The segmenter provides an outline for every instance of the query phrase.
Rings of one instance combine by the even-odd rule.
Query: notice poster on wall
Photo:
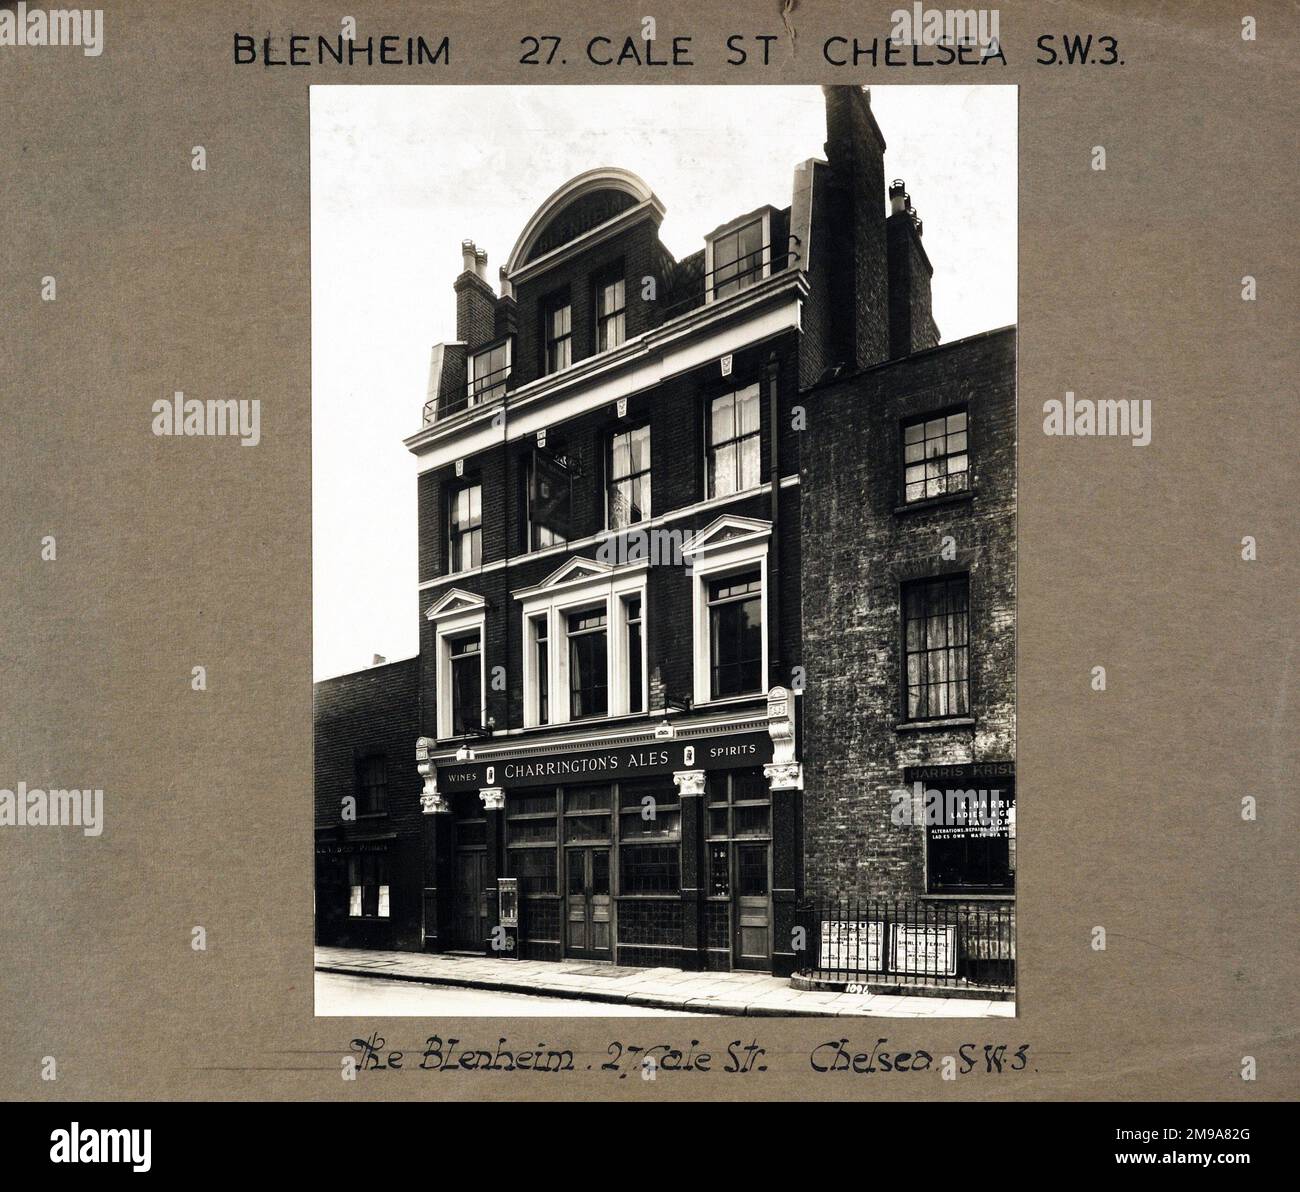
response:
[[[821,969],[859,973],[878,972],[881,967],[882,943],[884,935],[884,925],[881,921],[825,921],[821,928],[819,962]]]

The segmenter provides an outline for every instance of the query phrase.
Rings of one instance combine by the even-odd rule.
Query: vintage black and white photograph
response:
[[[312,87],[311,101],[312,389],[316,1014],[320,1015],[611,1016],[703,1015],[980,1017],[1016,1014],[1016,549],[1017,89],[1012,86]]]

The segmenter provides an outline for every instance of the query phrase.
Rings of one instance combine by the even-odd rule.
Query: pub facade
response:
[[[875,858],[845,816],[877,815],[882,758],[855,757],[864,740],[849,691],[826,691],[825,682],[872,686],[870,647],[858,672],[841,665],[833,642],[854,640],[858,621],[897,616],[904,589],[880,589],[878,608],[853,605],[853,577],[809,556],[809,549],[865,567],[869,552],[897,545],[871,520],[895,509],[864,505],[857,482],[837,481],[835,450],[850,452],[868,423],[874,450],[908,456],[907,490],[960,502],[957,421],[944,421],[942,494],[935,489],[930,424],[894,436],[899,409],[958,408],[941,389],[960,385],[961,344],[939,349],[920,222],[900,181],[885,188],[884,140],[862,88],[826,87],[826,154],[795,165],[788,205],[739,213],[678,261],[658,237],[665,208],[646,181],[617,166],[582,172],[540,204],[491,282],[484,249],[463,241],[455,339],[433,347],[421,425],[405,442],[418,464],[420,649],[414,667],[414,757],[419,809],[394,834],[403,882],[372,858],[354,869],[379,876],[371,896],[339,886],[329,897],[361,913],[322,917],[318,877],[318,940],[340,942],[340,919],[391,920],[390,946],[689,969],[754,968],[788,975],[801,963],[797,905],[815,884],[870,881]],[[372,756],[362,742],[324,757],[317,725],[317,850],[343,875],[356,828],[334,823],[339,780],[329,766]],[[917,731],[887,762],[924,763],[930,731]],[[956,365],[940,378],[899,367],[943,352]],[[899,865],[887,881],[925,895],[923,873]],[[856,405],[864,387],[881,390],[872,410]],[[816,668],[804,645],[814,625]],[[915,374],[926,383],[900,396]]]

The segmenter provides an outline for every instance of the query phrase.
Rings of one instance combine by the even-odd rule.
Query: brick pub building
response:
[[[1014,888],[1014,805],[990,831],[922,822],[920,788],[996,785],[1014,801],[1015,345],[1012,327],[941,346],[930,308],[931,267],[903,183],[885,184],[883,137],[861,88],[826,87],[827,157],[797,164],[788,207],[751,210],[706,234],[699,250],[677,261],[658,239],[664,208],[645,181],[618,167],[581,173],[540,205],[491,284],[484,251],[464,242],[455,341],[434,347],[422,427],[405,442],[418,462],[420,655],[316,685],[317,940],[321,942],[703,969],[754,968],[787,974],[846,941],[815,924],[810,945],[801,902],[813,894],[1008,903]],[[910,791],[909,822],[897,823],[900,791]]]

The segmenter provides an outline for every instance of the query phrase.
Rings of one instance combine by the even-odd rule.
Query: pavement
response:
[[[315,948],[316,971],[494,991],[567,998],[703,1014],[787,1016],[863,1016],[901,1018],[1015,1017],[1015,1003],[982,999],[889,994],[853,994],[791,988],[788,979],[757,972],[690,972],[670,967],[633,968],[578,961],[550,962],[505,960],[467,954],[427,953],[328,947]]]

